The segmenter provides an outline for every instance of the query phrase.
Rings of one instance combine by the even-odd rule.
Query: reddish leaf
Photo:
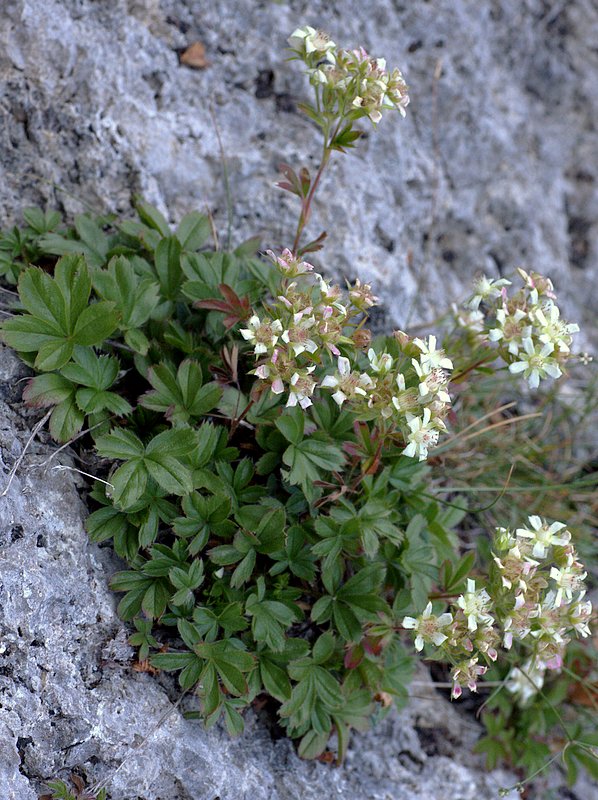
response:
[[[307,253],[311,252],[315,252],[321,250],[324,246],[324,242],[327,237],[327,234],[324,230],[317,238],[299,249],[298,256],[301,256]]]
[[[247,319],[251,316],[252,310],[248,298],[239,298],[232,288],[225,284],[220,284],[218,287],[225,300],[209,299],[194,302],[194,306],[206,310],[214,310],[225,314],[223,321],[226,329],[228,330],[238,323]]]
[[[349,648],[345,654],[344,661],[344,665],[346,669],[354,669],[359,666],[364,656],[364,648],[360,643]]]

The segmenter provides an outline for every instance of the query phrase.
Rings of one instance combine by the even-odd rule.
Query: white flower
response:
[[[471,692],[477,692],[477,677],[486,673],[487,667],[478,664],[478,658],[474,657],[457,665],[453,670],[451,674],[453,681],[452,698],[457,699],[462,693],[461,682],[466,683]]]
[[[516,309],[512,314],[508,314],[504,308],[499,308],[496,312],[496,317],[499,324],[497,328],[491,329],[488,334],[491,341],[498,341],[502,339],[508,347],[508,351],[514,355],[518,354],[524,338],[529,338],[531,334],[531,327],[526,313],[520,309]]]
[[[321,299],[324,303],[329,304],[335,308],[345,317],[347,313],[347,308],[339,301],[342,297],[342,289],[336,284],[332,284],[328,282],[320,275],[318,275],[320,294],[321,292]]]
[[[484,314],[478,310],[466,310],[459,308],[454,302],[451,307],[455,320],[459,327],[465,328],[475,333],[479,333],[483,331],[484,327]]]
[[[393,363],[393,359],[391,355],[387,353],[383,353],[378,356],[372,347],[368,351],[368,358],[373,372],[383,375],[387,373],[392,369]]]
[[[407,446],[403,449],[402,453],[410,457],[414,457],[417,455],[420,461],[425,460],[428,454],[428,448],[436,445],[439,437],[439,432],[436,421],[431,421],[431,413],[429,408],[424,408],[423,417],[415,416],[411,414],[407,413],[407,423],[410,429]]]
[[[468,578],[467,583],[467,592],[458,598],[457,603],[461,608],[467,618],[469,631],[476,631],[478,627],[478,622],[492,624],[494,620],[491,614],[487,613],[491,603],[491,599],[486,589],[476,590],[474,580]]]
[[[422,650],[425,642],[434,644],[439,647],[448,637],[440,630],[451,624],[453,620],[452,614],[447,612],[438,616],[432,614],[432,603],[429,602],[424,611],[420,616],[416,618],[408,616],[405,617],[402,624],[405,629],[412,629],[416,632],[415,644],[415,648],[418,652]]]
[[[299,404],[302,409],[305,409],[312,405],[311,396],[315,388],[316,383],[310,376],[315,369],[315,364],[300,372],[295,372],[291,378],[289,389],[290,393],[286,405],[288,407],[292,407]]]
[[[402,373],[398,373],[396,377],[396,383],[399,391],[397,395],[392,396],[391,401],[397,411],[403,414],[409,413],[416,416],[415,412],[419,410],[420,404],[418,394],[414,388],[406,389],[405,377]]]
[[[440,368],[427,369],[427,367],[423,367],[417,359],[412,359],[412,364],[420,380],[419,387],[419,394],[423,397],[430,395],[435,395],[442,403],[451,404],[451,397],[445,389],[449,382],[449,376],[447,372]]]
[[[571,534],[566,529],[566,524],[559,522],[553,522],[550,526],[538,516],[533,515],[528,517],[531,528],[521,528],[516,530],[516,536],[526,539],[531,539],[533,543],[532,556],[539,558],[545,558],[549,547],[554,546],[564,546],[568,544],[571,538]]]
[[[332,399],[341,407],[344,401],[358,395],[363,397],[367,397],[367,390],[373,388],[374,384],[370,376],[365,373],[360,374],[352,372],[349,360],[342,356],[338,358],[338,375],[326,376],[321,383],[321,387],[326,388],[335,388],[338,390],[332,394]]]
[[[571,627],[584,638],[591,636],[591,631],[588,623],[591,617],[592,611],[592,604],[590,600],[581,602],[585,595],[585,591],[581,591],[574,606],[570,608],[568,616],[568,621]]]
[[[309,331],[314,326],[316,321],[314,316],[305,317],[304,314],[311,312],[311,307],[295,314],[293,318],[293,325],[282,333],[280,337],[282,341],[288,344],[296,357],[306,351],[313,355],[318,349],[318,345],[310,336]]]
[[[364,310],[372,307],[379,302],[379,298],[373,294],[371,284],[367,283],[362,284],[360,279],[356,279],[354,285],[349,290],[349,296],[354,306],[359,309]]]
[[[523,345],[525,353],[520,355],[520,360],[509,365],[509,371],[513,373],[523,372],[524,376],[528,381],[531,388],[537,388],[539,384],[540,379],[548,375],[553,378],[559,378],[562,373],[556,360],[550,356],[554,349],[553,343],[547,343],[540,347],[539,345],[535,346],[531,338],[527,337],[523,339]]]
[[[505,686],[518,699],[521,706],[525,706],[542,687],[544,682],[545,668],[534,661],[534,659],[530,659],[524,664],[522,670],[518,667],[514,667],[509,674]]]
[[[245,340],[254,343],[254,354],[258,355],[266,353],[275,346],[282,331],[282,323],[278,320],[271,321],[266,319],[262,321],[257,315],[253,315],[248,322],[248,328],[244,329],[240,329],[240,333]]]
[[[336,49],[336,45],[324,31],[317,30],[310,26],[305,26],[295,30],[291,35],[288,40],[290,47],[302,56],[309,56],[313,54],[321,54],[333,64],[335,60],[332,51]]]
[[[490,300],[499,297],[502,291],[502,287],[511,285],[511,282],[505,279],[490,279],[483,275],[474,280],[473,288],[475,292],[466,305],[473,310],[477,310],[481,302]]]
[[[540,341],[546,344],[553,344],[555,348],[562,352],[569,353],[573,333],[579,332],[579,327],[576,323],[568,324],[560,319],[560,312],[557,306],[553,302],[549,302],[541,307],[536,308],[533,312],[533,316],[538,324],[540,333],[538,337]]]
[[[277,266],[281,273],[287,277],[293,277],[313,271],[314,268],[312,264],[294,256],[292,252],[286,247],[278,257],[272,250],[267,250],[266,253],[269,257]]]
[[[422,352],[420,359],[420,365],[421,369],[428,373],[437,368],[448,369],[453,369],[452,361],[447,357],[442,349],[436,350],[436,337],[430,334],[427,343],[419,338],[415,338],[413,342]]]
[[[550,576],[555,582],[557,589],[554,599],[554,607],[557,608],[561,605],[564,597],[567,602],[571,602],[575,591],[579,590],[587,574],[586,572],[581,573],[578,569],[571,568],[574,565],[568,565],[560,569],[556,567],[552,567],[550,571]]]

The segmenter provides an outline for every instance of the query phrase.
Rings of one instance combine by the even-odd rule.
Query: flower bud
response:
[[[352,337],[351,337],[354,344],[357,348],[365,350],[370,346],[372,338],[372,334],[370,330],[365,328],[360,328],[355,330]]]

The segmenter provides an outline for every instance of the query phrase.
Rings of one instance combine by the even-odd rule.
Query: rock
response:
[[[384,0],[349,11],[345,2],[281,3],[226,0],[215,5],[189,0],[122,0],[108,4],[82,0],[7,0],[0,23],[2,99],[0,141],[4,155],[0,191],[5,223],[19,217],[22,207],[41,202],[66,209],[129,212],[132,192],[140,192],[176,220],[191,209],[210,207],[225,240],[227,211],[217,130],[221,137],[230,176],[234,241],[259,233],[265,246],[281,247],[291,242],[297,211],[296,200],[273,187],[278,162],[316,167],[319,147],[316,131],[295,107],[310,91],[296,63],[286,62],[285,37],[299,24],[310,23],[328,29],[339,44],[362,45],[403,69],[413,98],[406,120],[388,114],[377,130],[366,124],[368,136],[353,154],[336,157],[320,191],[309,230],[315,236],[324,228],[330,236],[320,261],[335,274],[373,279],[396,325],[433,317],[451,301],[463,297],[476,270],[505,275],[522,265],[552,275],[567,314],[585,324],[588,339],[598,298],[597,143],[592,122],[598,112],[595,42],[598,35],[598,7],[590,0],[547,5],[543,0],[469,3],[452,0],[413,4]],[[196,41],[203,43],[210,66],[196,72],[179,63],[179,54]]]

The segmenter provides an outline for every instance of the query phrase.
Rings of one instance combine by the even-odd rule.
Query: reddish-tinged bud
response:
[[[356,330],[353,334],[352,339],[356,347],[362,349],[366,349],[371,345],[372,335],[370,330],[365,328],[361,328]]]
[[[399,345],[402,349],[406,347],[409,343],[411,339],[408,334],[401,330],[393,330],[393,336]]]

